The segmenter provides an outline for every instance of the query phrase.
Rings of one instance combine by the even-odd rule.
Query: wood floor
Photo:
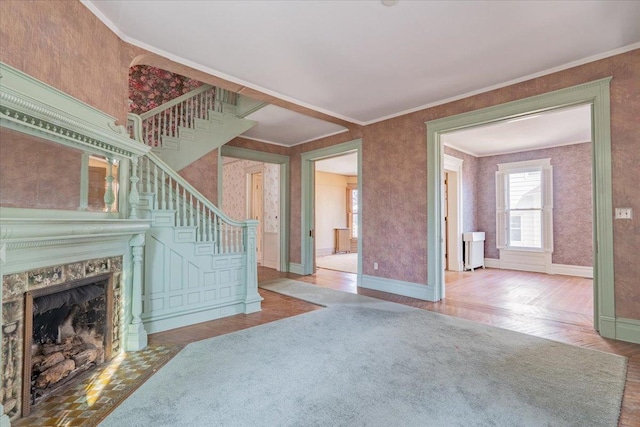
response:
[[[320,286],[373,297],[491,325],[579,346],[629,357],[627,377],[619,426],[640,427],[640,345],[601,338],[593,328],[592,281],[588,279],[489,269],[470,272],[447,272],[445,276],[446,286],[446,298],[439,302],[434,303],[358,287],[355,274],[322,269],[310,276],[280,273],[274,270],[259,267],[259,283],[282,277],[287,277]],[[152,344],[172,344],[185,345],[191,342],[254,326],[320,308],[318,306],[265,290],[259,290],[264,299],[262,312],[246,315],[239,315],[152,335],[148,338]]]

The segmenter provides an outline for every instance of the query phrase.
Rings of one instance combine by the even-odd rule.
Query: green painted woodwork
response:
[[[238,95],[236,106],[236,113],[237,117],[244,118],[253,113],[263,108],[269,104],[265,102],[259,101],[242,95]]]
[[[358,139],[348,142],[302,153],[301,178],[302,182],[301,207],[301,256],[302,274],[308,275],[314,273],[314,247],[313,224],[315,224],[315,209],[314,205],[315,195],[315,174],[314,161],[337,156],[354,151],[358,153],[358,205],[360,209],[358,217],[358,230],[363,230],[362,225],[363,212],[362,203],[363,186],[361,181],[362,173],[362,139]],[[358,238],[358,267],[357,282],[359,287],[362,280],[362,238]]]
[[[428,301],[434,301],[434,286],[415,283],[367,275],[362,275],[362,279],[359,286],[380,291]]]
[[[115,125],[115,119],[83,102],[39,81],[4,63],[0,63],[0,104],[0,126],[53,141],[61,144],[106,157],[127,158],[148,152],[150,148],[130,139],[124,127]]]
[[[287,156],[230,146],[224,144],[219,151],[218,160],[218,205],[222,207],[223,183],[223,166],[222,157],[230,157],[259,162],[276,164],[280,164],[280,222],[279,226],[280,232],[280,271],[287,272],[291,271],[288,263],[289,259],[289,241],[290,219],[289,213],[290,199],[290,158]]]
[[[617,324],[615,313],[614,286],[612,196],[611,165],[610,107],[609,88],[611,77],[523,99],[432,121],[426,122],[427,138],[427,171],[428,179],[427,188],[428,206],[427,210],[428,276],[428,283],[435,286],[435,300],[440,300],[444,295],[444,281],[442,267],[442,198],[441,185],[443,148],[440,137],[443,133],[498,121],[574,105],[587,104],[592,105],[593,206],[594,242],[595,253],[594,262],[594,314],[595,328],[605,337],[626,339],[616,334]]]
[[[220,147],[248,130],[257,124],[257,122],[242,118],[236,117],[235,114],[209,113],[218,116],[206,121],[202,121],[197,129],[189,131],[185,128],[179,127],[180,138],[170,138],[175,140],[171,144],[166,144],[175,148],[154,148],[153,151],[174,170],[178,171],[182,169],[212,151]],[[165,141],[171,137],[162,137]]]

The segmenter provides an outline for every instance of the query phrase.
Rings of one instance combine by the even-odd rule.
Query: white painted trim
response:
[[[454,205],[450,212],[449,218],[450,226],[447,236],[450,262],[445,268],[454,271],[463,271],[462,248],[463,218],[463,189],[462,185],[463,177],[463,160],[449,155],[443,154],[443,174],[447,171],[455,174],[453,182],[448,185],[450,195],[449,199],[454,201]],[[444,229],[444,214],[441,215],[443,223],[442,226]],[[444,212],[444,199],[441,207]],[[444,243],[441,250],[445,250]],[[444,190],[441,195],[444,198]]]
[[[292,97],[284,95],[274,91],[238,78],[187,59],[143,42],[129,36],[122,31],[108,18],[93,3],[88,0],[80,0],[82,4],[86,7],[102,22],[122,40],[130,44],[138,47],[194,69],[228,81],[234,83],[244,86],[285,101],[316,111],[341,120],[360,125],[365,124],[348,117],[334,113],[330,111],[307,103]]]
[[[494,268],[499,269],[500,267],[500,261],[499,259],[489,258],[485,258],[484,261],[485,267],[488,268]]]
[[[518,153],[523,153],[531,151],[536,151],[541,149],[545,149],[562,147],[566,146],[582,144],[587,143],[591,143],[591,141],[577,140],[579,141],[572,141],[561,143],[546,145],[542,145],[534,148],[530,148],[523,150],[518,149],[516,150],[510,150],[498,151],[485,154],[477,154],[472,152],[468,150],[463,150],[453,145],[446,143],[444,145],[450,148],[475,157],[479,158]]]
[[[615,319],[615,338],[619,340],[640,344],[640,320],[623,318],[619,317]]]
[[[551,271],[553,272],[550,274],[565,275],[572,276],[589,278],[593,278],[593,267],[589,266],[582,266],[559,264],[552,264]]]
[[[241,138],[247,139],[268,144],[280,146],[285,147],[292,147],[310,142],[317,140],[322,139],[342,133],[349,131],[350,130],[346,128],[341,130],[318,136],[313,137],[313,138],[291,144],[278,143],[278,142],[242,135],[238,136]]]
[[[300,275],[304,275],[304,267],[302,264],[290,262],[289,265],[289,272]]]
[[[536,272],[551,274],[551,253],[539,251],[514,250],[504,249],[500,249],[500,268],[514,270]]]
[[[332,247],[328,247],[330,248],[316,248],[316,258],[324,256],[326,256],[334,254],[334,248]]]
[[[582,65],[609,57],[621,54],[640,48],[640,42],[635,43],[581,59],[505,82],[433,102],[367,121],[357,120],[304,102],[232,76],[186,59],[150,45],[127,35],[121,30],[89,0],[79,0],[86,7],[103,23],[121,39],[128,43],[200,71],[261,92],[306,108],[323,113],[341,120],[364,126],[434,107],[512,85],[539,77]]]
[[[532,160],[503,163],[498,164],[498,170],[502,172],[519,172],[534,171],[539,170],[542,168],[551,166],[550,162],[551,158],[541,158]]]
[[[593,278],[593,267],[559,264],[551,264],[550,271],[548,274],[564,275],[578,277]],[[528,269],[510,268],[514,264],[504,263],[500,259],[488,258],[484,258],[486,268],[504,269],[508,269],[524,271],[540,272],[541,271]]]
[[[394,294],[419,299],[429,301],[435,301],[435,290],[433,285],[420,284],[373,276],[366,275],[362,275],[361,283],[359,286],[366,288]]]
[[[509,86],[526,81],[572,68],[631,51],[640,48],[640,41],[629,45],[568,63],[532,74],[512,80],[462,94],[423,105],[368,121],[360,124],[366,126],[376,123],[430,108],[460,100],[480,94]]]

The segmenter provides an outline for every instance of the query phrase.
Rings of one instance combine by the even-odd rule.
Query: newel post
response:
[[[137,176],[138,168],[138,156],[131,156],[131,165],[130,184],[131,182],[129,197],[128,199],[130,207],[130,213],[129,218],[134,219],[138,219],[138,214],[139,194],[137,184],[140,178]]]
[[[258,292],[257,265],[257,259],[256,255],[257,247],[257,231],[258,221],[254,220],[246,220],[243,227],[244,235],[244,246],[247,254],[245,275],[246,279],[246,291],[244,303],[245,307],[245,314],[256,312],[261,310],[261,302],[263,299]]]
[[[142,311],[142,285],[143,273],[142,269],[143,263],[143,250],[145,243],[145,234],[137,234],[129,241],[132,248],[133,262],[131,297],[131,322],[128,327],[127,351],[135,351],[144,349],[147,345],[147,334],[144,328],[141,317]]]

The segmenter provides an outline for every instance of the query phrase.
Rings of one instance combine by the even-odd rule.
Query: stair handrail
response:
[[[140,116],[134,113],[128,113],[127,116],[128,121],[127,124],[127,129],[129,133],[130,138],[135,140],[145,145],[142,132],[142,120]]]
[[[186,190],[197,200],[213,212],[222,220],[230,225],[238,227],[245,227],[250,220],[243,220],[239,221],[230,218],[216,206],[206,197],[203,195],[196,189],[185,179],[177,173],[167,164],[155,154],[149,151],[146,155],[149,159],[169,176],[173,181],[181,186]]]
[[[162,104],[139,115],[141,121],[143,121],[176,105],[177,105],[199,94],[207,91],[211,89],[218,89],[211,85],[207,84],[203,84],[203,85],[172,100]]]

